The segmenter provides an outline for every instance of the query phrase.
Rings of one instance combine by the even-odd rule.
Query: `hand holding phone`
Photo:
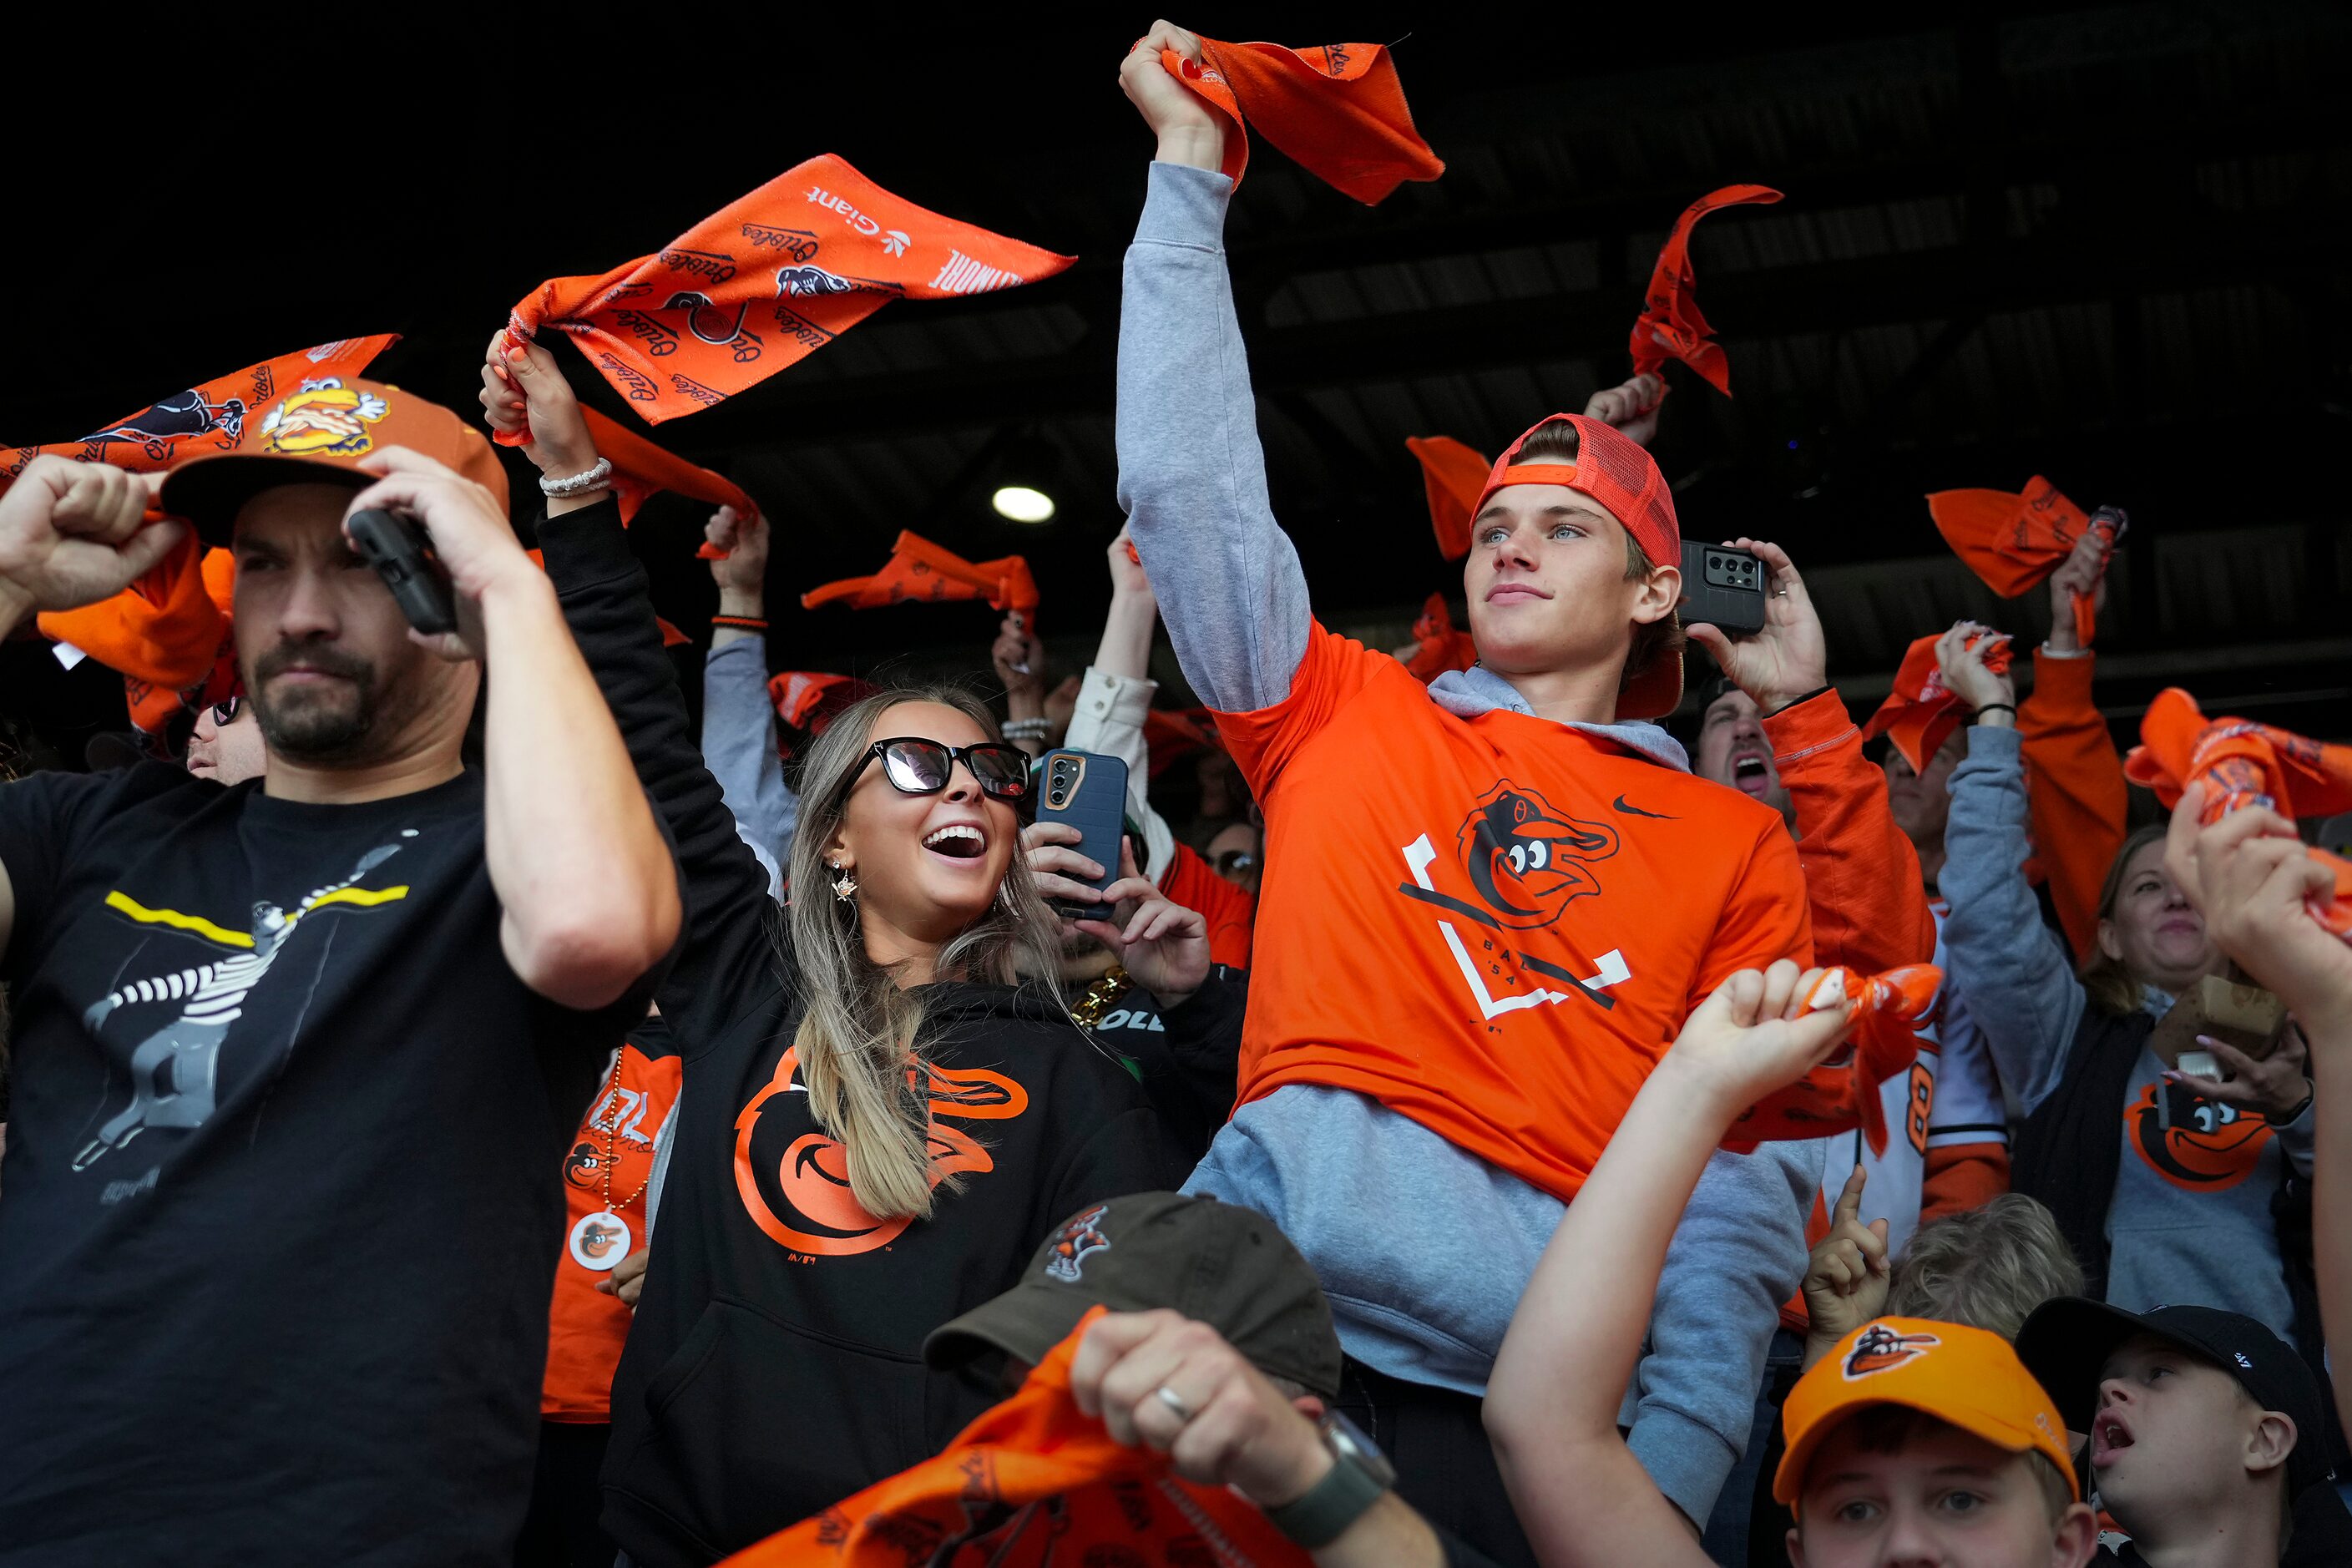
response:
[[[1085,880],[1098,894],[1118,879],[1127,791],[1127,766],[1119,758],[1068,750],[1055,750],[1042,759],[1043,786],[1037,800],[1038,823],[1060,822],[1078,831],[1082,838],[1073,848],[1104,868],[1101,877]],[[1055,900],[1055,910],[1069,920],[1108,920],[1114,908],[1108,900],[1083,905]]]
[[[345,525],[356,549],[378,574],[415,630],[429,636],[455,632],[457,627],[455,595],[448,577],[431,551],[427,535],[414,520],[388,510],[365,510],[351,515]]]

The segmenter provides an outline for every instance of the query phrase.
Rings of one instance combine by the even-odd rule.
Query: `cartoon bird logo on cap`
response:
[[[1843,1361],[1843,1376],[1850,1381],[1898,1368],[1924,1353],[1927,1349],[1941,1342],[1935,1334],[1902,1334],[1884,1324],[1874,1323],[1862,1331]]]
[[[1074,1217],[1058,1231],[1052,1241],[1052,1255],[1045,1265],[1048,1276],[1066,1282],[1079,1281],[1086,1258],[1113,1245],[1099,1226],[1108,1205],[1099,1205]]]
[[[344,387],[338,378],[324,378],[279,402],[262,417],[263,450],[290,456],[328,455],[347,457],[363,454],[373,447],[373,437],[367,426],[383,418],[389,410],[385,399],[372,392]]]

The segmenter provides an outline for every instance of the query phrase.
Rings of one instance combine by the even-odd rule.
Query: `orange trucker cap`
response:
[[[1783,1506],[1793,1506],[1819,1447],[1844,1418],[1869,1405],[1897,1405],[1917,1410],[2011,1453],[2040,1452],[2053,1461],[2080,1501],[2080,1491],[2063,1426],[2053,1401],[2028,1372],[2010,1343],[1987,1331],[1930,1320],[1887,1317],[1874,1320],[1846,1337],[1797,1382],[1783,1405],[1787,1450],[1774,1479],[1773,1498]]]
[[[404,447],[434,459],[489,489],[503,510],[509,500],[505,472],[486,438],[448,409],[394,386],[357,378],[315,379],[247,419],[236,447],[191,455],[168,471],[158,500],[161,510],[188,520],[206,544],[227,545],[237,511],[255,493],[284,484],[328,482],[363,488],[376,478],[357,466],[364,456],[389,447]]]

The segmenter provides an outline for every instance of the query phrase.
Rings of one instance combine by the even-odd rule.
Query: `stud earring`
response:
[[[830,868],[835,874],[832,888],[837,900],[845,902],[851,900],[857,889],[857,883],[836,863],[833,863]]]

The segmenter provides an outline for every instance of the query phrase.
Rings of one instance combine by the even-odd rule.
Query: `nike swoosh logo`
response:
[[[1664,814],[1651,812],[1632,805],[1621,795],[1612,803],[1618,813],[1659,820],[1678,820],[1678,818]]]

